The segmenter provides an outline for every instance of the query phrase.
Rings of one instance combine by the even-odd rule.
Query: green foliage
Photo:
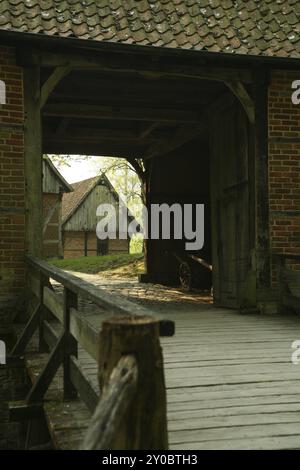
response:
[[[130,244],[130,253],[133,254],[142,254],[143,252],[143,247],[144,243],[143,236],[138,234],[131,239]]]
[[[133,264],[137,261],[143,259],[143,254],[139,253],[133,254],[122,253],[122,254],[99,256],[94,256],[84,257],[65,259],[51,259],[47,261],[53,265],[62,269],[92,274],[96,274],[98,273],[128,265]]]
[[[105,173],[106,175],[125,204],[129,209],[139,223],[141,223],[142,185],[138,176],[126,159],[115,157],[103,157],[99,159],[99,166],[98,173]]]

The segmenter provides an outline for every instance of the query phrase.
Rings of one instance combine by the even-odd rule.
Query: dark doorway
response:
[[[102,240],[97,239],[97,256],[103,256],[108,254],[108,239]]]

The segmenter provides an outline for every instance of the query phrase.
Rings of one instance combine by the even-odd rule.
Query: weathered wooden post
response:
[[[166,405],[166,393],[164,375],[162,351],[159,339],[159,321],[149,316],[125,316],[123,317],[113,317],[103,322],[99,340],[99,383],[101,394],[100,401],[93,418],[92,423],[83,445],[84,449],[103,449],[106,444],[110,450],[164,450],[168,448]],[[130,378],[128,373],[128,386],[133,383],[135,374],[134,369],[137,365],[137,377],[134,389],[131,385],[130,392],[124,392],[126,383],[121,386],[122,379],[131,367],[132,373]],[[118,396],[117,391],[124,396],[123,405],[114,406],[109,397]],[[111,436],[110,440],[105,440],[105,434]],[[107,407],[111,407],[111,413],[107,412]],[[128,403],[124,410],[124,402]]]
[[[73,399],[77,397],[77,392],[71,381],[70,372],[70,355],[77,357],[78,353],[78,346],[75,338],[71,335],[70,330],[70,322],[71,308],[78,308],[78,300],[77,295],[65,287],[63,295],[63,323],[65,335],[64,355],[63,366],[64,393],[64,400]]]

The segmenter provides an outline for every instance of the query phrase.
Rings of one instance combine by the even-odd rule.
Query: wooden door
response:
[[[255,305],[255,274],[252,263],[252,257],[255,241],[254,203],[252,187],[254,183],[253,151],[251,131],[246,115],[238,102],[231,99],[220,112],[214,114],[211,124],[211,137],[210,148],[211,170],[212,242],[213,276],[214,300],[217,305],[238,308],[247,308]]]

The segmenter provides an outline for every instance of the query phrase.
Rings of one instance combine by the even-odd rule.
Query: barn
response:
[[[63,249],[64,258],[71,258],[83,256],[99,256],[109,254],[128,253],[130,238],[126,234],[120,234],[117,226],[117,232],[118,237],[115,239],[111,238],[103,240],[99,239],[96,234],[96,226],[99,220],[96,216],[97,207],[101,204],[109,204],[113,206],[118,214],[120,200],[119,196],[105,175],[98,175],[98,176],[71,184],[74,190],[72,193],[64,193],[62,200],[62,227]]]
[[[62,202],[63,194],[72,192],[73,188],[67,182],[59,172],[55,166],[48,157],[44,156],[43,159],[43,257],[47,258],[56,257],[62,257],[63,253],[62,238]]]
[[[299,449],[299,374],[294,365],[299,364],[299,317],[287,314],[291,308],[299,312],[300,280],[300,0],[83,0],[7,0],[0,2],[0,212],[0,325],[4,330],[14,319],[16,300],[27,298],[32,314],[11,352],[11,376],[25,366],[31,381],[20,401],[21,372],[16,373],[17,391],[10,395],[9,417],[24,424],[27,449],[43,448],[108,450],[167,450],[169,446],[185,460],[182,450]],[[127,159],[143,181],[147,209],[156,204],[204,205],[204,245],[200,255],[212,265],[213,305],[208,305],[196,296],[188,303],[182,291],[176,288],[178,302],[172,302],[166,287],[158,300],[159,283],[170,285],[178,275],[178,261],[192,233],[166,239],[160,235],[146,240],[146,273],[141,280],[155,284],[151,286],[128,282],[130,291],[144,291],[143,299],[128,300],[128,283],[120,296],[120,285],[109,278],[105,289],[99,275],[94,283],[43,261],[43,154],[114,156]],[[0,390],[0,422],[6,412],[2,405],[9,395]],[[153,294],[147,308],[141,303],[152,288]],[[30,345],[38,329],[35,353]],[[10,435],[4,430],[0,446]],[[4,371],[0,366],[0,387]],[[196,455],[188,454],[191,464]],[[43,412],[43,426],[38,425]]]
[[[41,3],[21,1],[0,2],[0,78],[6,86],[6,103],[0,107],[1,151],[1,258],[0,263],[1,305],[11,305],[23,291],[26,275],[25,252],[39,258],[43,255],[42,153],[120,156],[125,158],[136,168],[144,182],[147,203],[205,203],[205,258],[212,262],[215,305],[274,312],[280,296],[276,283],[275,255],[300,254],[300,144],[299,140],[300,106],[292,102],[293,87],[299,78],[300,41],[299,34],[299,7],[296,1],[275,1],[263,2],[177,1],[106,2],[104,8],[97,2],[64,2],[62,11],[53,0]],[[147,240],[147,271],[143,280],[171,283],[178,266],[168,253],[183,249],[179,240]]]

